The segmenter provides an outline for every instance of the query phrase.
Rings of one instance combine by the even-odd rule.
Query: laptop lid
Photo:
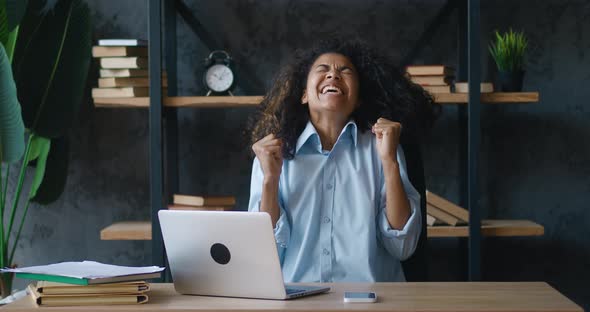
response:
[[[169,264],[176,291],[182,294],[281,299],[287,298],[285,289],[270,217],[267,213],[209,211],[182,211],[160,210],[158,214]]]

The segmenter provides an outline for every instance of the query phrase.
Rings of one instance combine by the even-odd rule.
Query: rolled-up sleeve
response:
[[[409,180],[406,169],[406,164],[404,155],[400,145],[397,154],[401,179],[410,205],[411,215],[402,229],[398,230],[391,228],[386,213],[386,189],[383,177],[382,179],[381,192],[381,199],[379,208],[378,223],[382,243],[391,255],[401,260],[405,260],[411,256],[415,250],[418,242],[422,224],[420,206],[420,196]]]
[[[280,193],[280,184],[278,197],[279,201],[280,215],[274,229],[274,234],[278,252],[281,263],[283,263],[284,252],[288,245],[290,238],[290,225],[284,209],[284,205]],[[248,211],[253,212],[260,212],[260,206],[262,193],[263,173],[258,159],[256,157],[253,162],[250,189],[250,196],[248,208]]]

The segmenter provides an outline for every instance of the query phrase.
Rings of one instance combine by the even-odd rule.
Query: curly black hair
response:
[[[435,108],[433,98],[421,87],[411,82],[406,74],[385,57],[379,54],[365,42],[357,39],[345,40],[333,38],[319,41],[309,49],[296,51],[293,58],[274,79],[272,86],[261,102],[258,111],[249,122],[251,145],[270,133],[283,140],[282,154],[285,159],[293,159],[297,140],[310,118],[308,105],[301,105],[301,99],[307,83],[307,77],[312,65],[319,56],[326,53],[337,53],[348,57],[357,69],[359,81],[359,100],[361,104],[353,112],[351,117],[361,132],[368,131],[379,117],[402,123],[403,129],[401,141],[418,140],[432,125],[438,112]]]

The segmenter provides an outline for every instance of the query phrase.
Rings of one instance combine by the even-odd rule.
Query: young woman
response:
[[[252,127],[252,148],[256,156],[253,163],[249,211],[265,211],[271,216],[285,280],[289,282],[392,281],[405,281],[400,261],[406,259],[414,252],[421,230],[420,197],[408,179],[404,156],[400,144],[400,133],[411,138],[432,121],[432,98],[418,86],[411,83],[404,74],[361,42],[353,41],[328,40],[319,43],[309,50],[297,52],[293,61],[280,73],[263,101]]]

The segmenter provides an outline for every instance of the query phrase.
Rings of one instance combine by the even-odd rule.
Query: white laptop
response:
[[[185,294],[273,299],[289,299],[329,291],[330,287],[315,287],[284,284],[270,217],[267,213],[259,212],[190,211],[160,210],[158,214],[165,247],[176,292]]]

